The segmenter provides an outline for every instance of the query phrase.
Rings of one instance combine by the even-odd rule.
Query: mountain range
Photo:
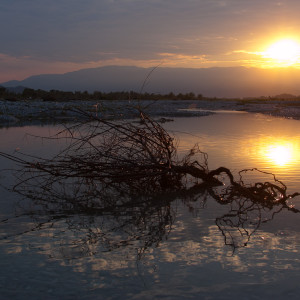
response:
[[[122,91],[132,91],[154,93],[184,93],[193,92],[196,94],[201,94],[207,97],[249,97],[270,96],[285,93],[300,95],[300,70],[294,68],[266,69],[239,67],[194,68],[168,68],[164,67],[152,68],[144,68],[128,66],[106,66],[97,68],[83,69],[76,71],[63,74],[44,74],[32,76],[20,81],[15,80],[2,83],[0,85],[9,88],[20,86],[36,89],[48,90],[77,91],[86,91],[90,92],[97,91],[107,92]]]

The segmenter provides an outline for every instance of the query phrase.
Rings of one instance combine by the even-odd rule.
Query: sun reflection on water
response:
[[[295,158],[293,145],[291,144],[283,144],[277,143],[279,144],[274,144],[269,146],[266,150],[266,157],[278,166],[284,166],[293,162],[294,158]]]
[[[263,137],[255,138],[245,139],[238,144],[237,149],[234,153],[242,161],[244,166],[249,166],[250,170],[254,166],[261,170],[267,171],[279,174],[285,177],[298,174],[300,162],[300,137],[296,136],[292,137],[270,136],[261,136]]]

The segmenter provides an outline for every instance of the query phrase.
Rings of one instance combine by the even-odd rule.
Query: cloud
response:
[[[173,60],[183,66],[183,61],[188,61],[188,57],[204,57],[212,61],[222,61],[221,55],[236,49],[248,49],[252,52],[260,39],[262,41],[268,36],[277,32],[291,31],[298,32],[300,21],[298,14],[300,2],[294,0],[278,1],[268,0],[264,1],[258,0],[247,1],[233,0],[154,0],[150,1],[146,0],[42,0],[19,0],[9,1],[5,0],[0,2],[0,19],[1,53],[13,57],[23,59],[29,57],[36,62],[41,62],[41,67],[52,62],[56,65],[87,65],[93,62],[104,63],[108,61],[129,61],[148,64],[159,59],[157,53],[174,53]],[[186,56],[186,59],[179,59],[180,55]],[[8,58],[7,63],[12,62]],[[16,66],[12,63],[12,69]]]
[[[0,76],[0,82],[4,82],[8,81],[12,79],[18,80],[22,80],[30,76],[38,74],[56,74],[69,72],[87,68],[93,68],[110,65],[129,66],[152,67],[162,63],[163,62],[162,58],[158,56],[156,59],[142,59],[120,58],[112,56],[109,56],[98,61],[74,62],[55,61],[43,60],[38,60],[31,57],[15,57],[0,53],[0,67],[1,71]]]
[[[209,61],[207,60],[205,55],[189,55],[173,53],[158,53],[159,57],[160,55],[162,59],[162,63],[164,66],[173,67],[188,67],[186,66],[193,67],[204,67],[208,65]]]

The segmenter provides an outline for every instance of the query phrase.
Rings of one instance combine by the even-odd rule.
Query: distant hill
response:
[[[171,68],[159,67],[152,72],[148,79],[143,92],[156,93],[185,93],[192,92],[209,97],[255,97],[289,93],[291,94],[300,95],[300,70],[292,68],[278,69],[265,69],[238,67],[218,68]],[[0,84],[5,87],[14,87],[19,86],[37,89],[50,90],[52,89],[66,91],[86,91],[90,92],[97,91],[107,92],[114,91],[140,91],[144,81],[153,68],[147,68],[116,66],[107,66],[98,68],[84,69],[78,71],[61,74],[44,74],[29,77],[21,81],[14,80]]]

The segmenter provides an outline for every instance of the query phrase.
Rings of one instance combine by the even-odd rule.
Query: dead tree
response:
[[[256,184],[250,187],[245,185],[241,177],[237,182],[229,169],[222,167],[212,170],[208,170],[207,154],[201,151],[197,145],[184,156],[179,158],[176,139],[172,136],[157,122],[138,109],[139,116],[136,120],[102,118],[78,109],[75,111],[86,120],[67,127],[52,138],[60,138],[68,140],[68,146],[54,157],[48,158],[42,158],[23,155],[12,155],[5,153],[0,153],[4,157],[14,161],[22,168],[16,173],[18,179],[14,189],[19,192],[28,193],[32,186],[38,186],[44,195],[49,191],[54,191],[63,187],[65,199],[69,199],[72,204],[86,209],[98,207],[106,195],[110,196],[117,192],[125,198],[131,195],[150,195],[169,192],[177,192],[196,189],[200,186],[223,186],[220,175],[226,176],[232,193],[242,194],[256,201],[273,204],[278,202],[285,203],[291,196],[286,194],[286,186],[274,177],[275,184],[268,182]],[[232,200],[224,197],[213,197],[224,203]],[[102,195],[101,200],[96,200],[93,194]],[[83,195],[82,200],[79,196],[82,191]],[[88,193],[92,197],[85,197]],[[111,205],[116,205],[112,200]]]
[[[208,170],[207,154],[202,152],[197,145],[182,157],[178,156],[176,139],[172,136],[157,122],[138,109],[138,119],[131,120],[103,118],[81,110],[76,110],[82,121],[67,127],[52,138],[60,138],[68,140],[68,146],[54,157],[42,158],[25,155],[11,155],[3,152],[0,155],[16,162],[21,168],[16,172],[17,180],[13,190],[30,199],[43,208],[46,213],[59,218],[63,216],[76,214],[94,216],[114,215],[120,222],[120,228],[130,227],[134,237],[145,236],[144,249],[155,243],[159,243],[169,230],[173,219],[169,205],[176,197],[180,197],[188,205],[192,207],[192,203],[207,195],[223,205],[234,207],[230,213],[216,220],[216,224],[224,235],[225,243],[235,247],[239,245],[231,235],[229,228],[235,228],[249,238],[259,225],[252,230],[247,230],[244,218],[249,211],[265,209],[272,211],[278,206],[278,211],[286,209],[298,214],[299,210],[289,206],[288,201],[300,194],[287,195],[287,187],[273,176],[273,182],[269,181],[261,183],[246,184],[241,177],[236,181],[229,169],[222,167],[212,170]],[[123,214],[130,211],[129,218],[122,218]],[[226,178],[227,185],[225,187],[220,175]],[[252,171],[243,169],[239,174]],[[124,244],[132,239],[128,236]],[[95,234],[99,238],[104,236]],[[241,244],[246,245],[248,240]]]
[[[199,150],[197,145],[182,159],[178,159],[176,141],[161,125],[139,110],[139,121],[117,120],[109,120],[98,117],[77,109],[77,113],[86,117],[86,121],[69,127],[58,134],[57,138],[62,137],[70,141],[70,146],[53,158],[49,159],[35,158],[29,160],[4,153],[0,153],[1,156],[14,160],[21,165],[25,174],[31,174],[34,178],[46,175],[51,176],[54,182],[69,178],[84,178],[88,180],[96,180],[107,183],[122,183],[138,181],[140,184],[144,181],[151,182],[162,189],[167,188],[173,189],[182,186],[182,179],[187,176],[211,184],[222,184],[215,177],[224,172],[233,180],[231,173],[228,169],[222,167],[215,170],[209,171],[207,165],[207,155]],[[194,159],[195,156],[202,156],[203,162]]]

